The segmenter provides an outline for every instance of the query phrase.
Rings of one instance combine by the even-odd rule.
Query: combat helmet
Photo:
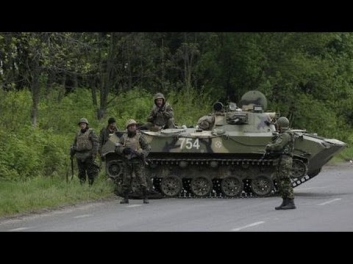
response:
[[[282,128],[284,129],[288,129],[289,127],[289,120],[285,117],[281,117],[277,120],[276,124]]]
[[[165,98],[163,94],[161,93],[156,93],[154,97],[154,102],[158,99],[163,99],[164,102],[165,100]]]
[[[88,125],[89,124],[87,119],[85,118],[81,118],[78,123],[79,126],[81,123],[86,123]]]
[[[127,128],[131,125],[135,124],[136,126],[137,122],[133,119],[129,119],[126,123],[126,128]]]

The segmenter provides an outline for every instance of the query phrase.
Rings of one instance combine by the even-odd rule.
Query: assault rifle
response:
[[[261,161],[266,158],[267,159],[272,159],[279,158],[282,154],[282,152],[281,152],[265,151],[265,152],[261,158],[260,159]]]

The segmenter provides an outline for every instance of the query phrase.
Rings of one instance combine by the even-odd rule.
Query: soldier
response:
[[[170,104],[166,102],[164,95],[161,93],[157,93],[154,97],[154,104],[150,113],[147,119],[148,123],[147,122],[146,127],[150,130],[155,130],[159,128],[165,129],[168,128],[175,128],[174,119],[174,113],[173,109]]]
[[[108,125],[105,127],[101,129],[99,139],[99,149],[98,151],[101,156],[101,151],[104,144],[108,141],[110,136],[116,132],[118,131],[118,129],[116,125],[116,120],[112,117],[108,119]]]
[[[276,173],[280,193],[283,200],[281,205],[275,208],[276,210],[295,209],[293,188],[291,184],[291,180],[290,175],[292,167],[292,161],[294,146],[294,137],[293,133],[289,128],[289,120],[285,117],[280,117],[277,121],[277,126],[279,130],[279,134],[277,138],[266,146],[266,151],[278,153],[279,157],[278,167]]]
[[[99,143],[98,142],[98,138],[94,132],[92,128],[89,128],[89,124],[87,118],[81,118],[78,123],[80,128],[75,137],[70,153],[71,159],[76,155],[77,163],[79,172],[78,176],[81,184],[84,184],[86,181],[86,172],[88,177],[88,182],[90,186],[92,185],[99,172],[99,167],[95,160],[98,150]]]
[[[124,204],[129,203],[128,196],[131,188],[132,178],[134,173],[138,183],[141,187],[143,195],[143,203],[147,204],[149,203],[147,195],[147,184],[145,172],[145,160],[149,153],[151,149],[151,147],[146,140],[143,134],[139,131],[137,131],[137,124],[135,120],[131,119],[126,122],[127,133],[125,133],[121,136],[119,141],[116,146],[116,152],[123,156],[124,160],[123,167],[123,179],[122,190],[124,195],[123,200],[119,203]]]

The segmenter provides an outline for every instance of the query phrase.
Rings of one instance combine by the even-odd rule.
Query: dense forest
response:
[[[266,95],[270,109],[288,117],[292,127],[305,129],[323,136],[343,140],[349,144],[353,143],[353,33],[327,32],[318,33],[270,32],[251,33],[239,32],[109,32],[2,32],[0,36],[0,148],[0,178],[12,180],[38,176],[64,176],[68,167],[68,150],[77,129],[77,121],[85,116],[97,133],[106,123],[109,117],[114,116],[118,121],[119,128],[123,129],[125,121],[130,117],[144,123],[152,104],[153,95],[157,92],[162,92],[173,106],[177,124],[193,125],[203,115],[211,111],[212,104],[217,101],[226,102],[230,101],[239,102],[243,94],[250,90],[258,90]]]

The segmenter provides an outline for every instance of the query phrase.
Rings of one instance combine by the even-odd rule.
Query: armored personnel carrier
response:
[[[167,129],[162,129],[158,131],[141,131],[146,137],[152,148],[147,160],[148,164],[146,171],[151,191],[160,193],[165,197],[232,197],[267,196],[278,191],[275,176],[276,165],[279,159],[265,154],[265,147],[278,133],[276,129],[275,122],[278,117],[277,113],[267,111],[267,99],[260,91],[249,91],[243,95],[238,106],[234,103],[230,103],[225,107],[222,103],[218,102],[213,105],[213,112],[200,118],[196,127],[188,128],[184,126],[179,128]],[[318,175],[325,164],[346,147],[346,143],[336,139],[323,138],[314,133],[309,133],[304,130],[296,129],[295,134],[294,153],[292,175],[292,184],[294,188]],[[102,154],[105,158],[107,175],[116,181],[118,196],[122,178],[122,158],[115,151],[115,145],[120,135],[116,132],[102,148]],[[140,191],[137,187],[133,187],[132,194],[138,196]]]

